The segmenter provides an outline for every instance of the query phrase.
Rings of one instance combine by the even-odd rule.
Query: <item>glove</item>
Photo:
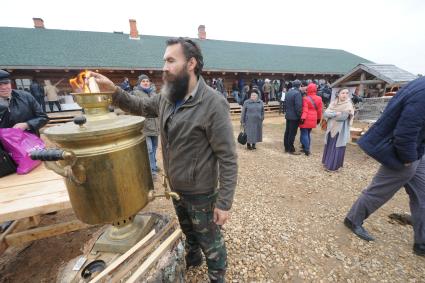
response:
[[[320,124],[321,120],[319,119],[317,119],[317,125]]]
[[[301,119],[300,121],[300,125],[304,124],[305,120],[306,119]]]

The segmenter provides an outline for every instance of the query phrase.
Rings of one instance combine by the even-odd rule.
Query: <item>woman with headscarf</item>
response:
[[[300,140],[302,145],[303,151],[307,157],[311,153],[310,149],[311,141],[311,130],[317,126],[321,119],[322,115],[322,108],[323,106],[321,97],[317,96],[317,87],[315,83],[310,83],[307,87],[307,95],[303,97],[302,102],[302,112],[300,122]]]
[[[262,141],[262,131],[264,116],[264,107],[263,103],[259,98],[259,91],[256,89],[252,89],[250,92],[250,99],[246,100],[243,105],[241,116],[241,124],[244,129],[247,136],[247,149],[250,150],[256,149],[256,143]]]
[[[322,161],[325,168],[330,171],[335,171],[342,167],[344,160],[346,145],[350,137],[350,127],[353,122],[354,112],[354,108],[349,95],[349,89],[343,88],[338,91],[335,99],[330,104],[324,113],[324,117],[327,121],[327,128],[325,138],[325,144]]]

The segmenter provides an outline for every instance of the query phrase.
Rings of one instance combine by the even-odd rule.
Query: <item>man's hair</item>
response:
[[[204,65],[202,52],[198,44],[192,40],[188,38],[178,37],[180,38],[172,38],[167,40],[166,43],[167,46],[178,44],[182,46],[185,57],[187,61],[191,58],[193,57],[197,62],[197,64],[194,71],[196,76],[197,76],[198,78],[202,71]]]

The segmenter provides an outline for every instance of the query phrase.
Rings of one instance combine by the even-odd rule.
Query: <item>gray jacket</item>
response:
[[[182,194],[190,195],[214,193],[219,185],[216,207],[223,210],[229,210],[232,205],[237,179],[237,159],[236,148],[230,116],[229,105],[225,99],[205,83],[204,79],[200,77],[197,92],[174,112],[174,104],[163,94],[147,98],[143,98],[131,95],[117,87],[112,103],[129,112],[150,118],[159,117],[164,169],[169,179],[172,190]]]
[[[302,111],[302,95],[299,89],[295,88],[291,88],[286,94],[285,97],[286,107],[286,111],[285,118],[288,120],[300,120]]]
[[[242,110],[241,117],[241,122],[244,126],[245,133],[247,134],[247,142],[251,144],[252,143],[262,142],[262,129],[264,117],[264,107],[263,102],[259,99],[255,101],[248,99],[244,103]]]
[[[157,118],[146,118],[145,122],[144,123],[143,133],[147,136],[158,136],[159,134],[159,119]],[[136,89],[133,90],[132,94],[136,96],[143,97],[147,97],[145,98],[152,97],[157,95],[159,95],[154,92],[153,91],[149,94],[145,92],[142,90],[136,88]]]

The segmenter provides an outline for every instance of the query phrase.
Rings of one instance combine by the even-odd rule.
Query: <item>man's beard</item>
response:
[[[162,88],[162,92],[173,102],[183,99],[187,94],[189,83],[189,75],[185,65],[182,71],[175,75],[165,72],[163,72],[163,76],[164,85]]]

